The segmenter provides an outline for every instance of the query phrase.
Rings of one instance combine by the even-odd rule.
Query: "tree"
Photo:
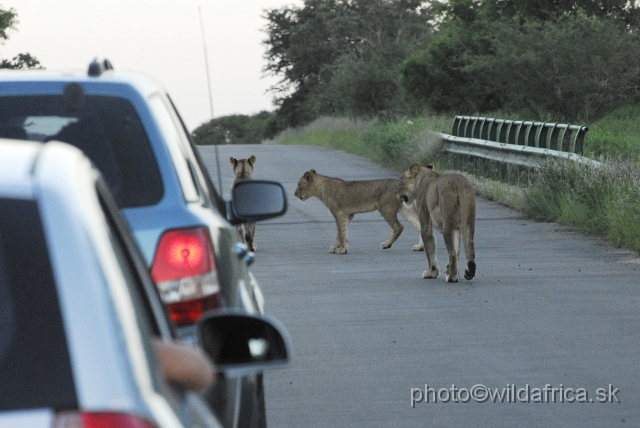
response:
[[[382,110],[398,108],[400,95],[398,66],[403,59],[426,43],[431,30],[429,11],[420,0],[305,0],[303,8],[290,7],[268,10],[266,16],[268,23],[266,30],[268,34],[265,71],[283,78],[272,90],[279,106],[278,115],[285,118],[290,125],[303,124],[323,114],[340,114],[373,115]]]
[[[529,21],[523,24],[515,19],[496,25],[492,41],[492,53],[469,58],[467,68],[469,72],[485,78],[485,84],[496,92],[505,93],[505,101],[508,108],[515,111],[527,111],[539,117],[546,113],[570,122],[583,121],[589,123],[595,121],[619,107],[640,100],[640,34],[636,31],[630,31],[623,20],[590,16],[584,13],[569,14],[556,21]]]
[[[625,100],[634,100],[637,92],[635,71],[639,9],[635,2],[616,0],[451,0],[435,4],[433,10],[438,22],[436,35],[428,46],[405,61],[402,67],[402,88],[414,105],[427,104],[436,111],[463,114],[476,114],[505,108],[527,112],[538,117],[552,115],[563,120],[593,120]]]
[[[640,23],[640,12],[635,1],[621,0],[448,0],[444,2],[437,2],[434,7],[435,12],[441,19],[452,20],[458,20],[469,23],[481,21],[494,22],[510,19],[516,17],[523,19],[535,19],[539,21],[555,21],[567,15],[576,15],[581,13],[589,17],[609,18],[623,22],[628,26],[634,27]]]
[[[0,68],[9,69],[42,68],[39,61],[28,53],[20,53],[11,60],[4,59],[0,60]],[[17,12],[11,8],[7,10],[0,9],[0,40],[8,40],[10,31],[15,29],[18,22],[17,19]]]
[[[415,106],[427,104],[432,110],[440,113],[449,112],[472,115],[480,111],[489,111],[499,108],[502,104],[501,95],[488,85],[484,79],[467,69],[469,56],[489,54],[491,45],[489,39],[491,32],[491,25],[485,25],[484,21],[467,22],[460,20],[454,20],[443,24],[427,48],[415,54],[404,61],[400,69],[401,75],[400,83],[408,99]]]
[[[2,59],[0,62],[0,68],[9,69],[39,69],[43,68],[40,64],[39,60],[32,56],[28,53],[24,54],[20,53],[11,60]]]

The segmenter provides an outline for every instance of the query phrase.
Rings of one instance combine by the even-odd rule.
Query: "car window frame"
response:
[[[196,146],[195,142],[192,135],[188,130],[171,97],[166,93],[169,102],[179,121],[183,131],[186,136],[194,157],[196,164],[203,173],[204,179],[204,184],[205,184],[212,202],[217,208],[219,212],[226,218],[226,205],[224,200],[213,183],[209,174],[205,166],[199,151]]]
[[[116,200],[103,178],[99,177],[95,184],[97,195],[110,232],[117,241],[129,270],[137,291],[145,305],[146,317],[150,320],[152,329],[160,338],[169,339],[178,337],[177,330],[168,315],[167,310],[161,299],[154,282],[153,282],[139,246],[132,237],[130,228],[119,208]]]
[[[188,155],[184,149],[180,134],[181,129],[177,127],[171,111],[163,100],[163,95],[159,92],[155,92],[147,97],[147,103],[158,128],[168,150],[182,190],[185,202],[198,202],[202,200],[202,193],[198,188],[191,165],[189,165]]]

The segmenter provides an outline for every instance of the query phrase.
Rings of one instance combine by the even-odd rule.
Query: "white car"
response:
[[[74,428],[91,427],[220,427],[219,423],[197,390],[207,385],[197,385],[207,373],[208,362],[199,348],[180,343],[141,255],[107,185],[88,159],[75,147],[60,142],[38,143],[0,139],[0,427]],[[241,375],[286,361],[288,342],[281,329],[259,317],[239,316],[251,319],[251,323],[238,324],[237,315],[204,317],[200,331],[210,357],[217,361],[217,353],[235,346],[238,352],[226,352],[225,359],[219,360],[221,367],[232,369],[237,361]],[[174,373],[163,353],[167,345],[202,364],[194,369],[196,386]],[[234,328],[234,337],[223,337],[230,326]]]

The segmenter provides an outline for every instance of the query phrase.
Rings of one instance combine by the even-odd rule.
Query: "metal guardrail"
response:
[[[582,156],[584,137],[589,128],[581,126],[553,123],[508,120],[480,117],[456,116],[453,126],[452,135],[440,134],[444,142],[444,150],[459,156],[481,159],[493,163],[507,164],[508,169],[506,174],[510,177],[511,167],[522,168],[529,170],[538,168],[550,158],[565,159],[598,167],[601,163]],[[500,168],[500,176],[504,175]]]

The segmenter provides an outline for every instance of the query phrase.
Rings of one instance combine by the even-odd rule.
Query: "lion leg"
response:
[[[380,213],[385,219],[392,229],[392,233],[390,237],[387,241],[380,244],[382,249],[386,249],[390,248],[395,241],[396,241],[403,231],[404,227],[398,220],[396,213],[390,214],[385,214],[379,210]]]
[[[347,233],[350,221],[353,218],[353,214],[349,215],[339,214],[335,215],[337,230],[336,244],[329,249],[331,253],[345,254],[348,250],[347,237]]]
[[[257,250],[257,246],[254,239],[255,233],[255,227],[256,227],[255,223],[247,223],[245,226],[245,240],[250,251],[255,251]]]
[[[459,260],[460,238],[460,230],[452,229],[454,230],[446,230],[443,235],[449,256],[449,262],[446,271],[446,282],[458,282],[459,278]]]
[[[413,251],[424,251],[424,243],[422,237],[420,233],[420,222],[418,216],[417,211],[413,203],[411,204],[405,204],[403,201],[399,208],[398,213],[414,227],[418,231],[419,235],[419,242],[412,247]]]
[[[433,232],[432,226],[429,223],[429,226],[421,231],[421,234],[429,266],[429,269],[423,272],[422,278],[436,278],[439,274],[439,268],[436,256],[436,241]]]

